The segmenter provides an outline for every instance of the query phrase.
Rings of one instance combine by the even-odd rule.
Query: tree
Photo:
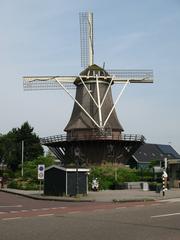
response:
[[[24,161],[30,161],[36,158],[44,153],[42,146],[40,144],[40,140],[38,136],[34,133],[33,132],[34,128],[31,127],[28,122],[25,122],[17,131],[17,141],[18,143],[22,143],[23,140],[24,142]]]
[[[5,135],[0,136],[0,159],[4,159],[9,168],[15,171],[17,170],[21,162],[21,156],[22,150],[21,152],[22,146],[22,141],[24,141],[24,162],[29,161],[31,161],[42,155],[43,155],[43,149],[40,143],[40,140],[38,136],[33,132],[34,128],[30,126],[28,122],[26,122],[19,128],[14,128]]]
[[[44,164],[46,168],[49,166],[53,165],[54,163],[54,157],[52,156],[41,156],[39,157],[33,161],[26,161],[24,165],[24,178],[34,180],[32,181],[38,182],[37,175],[37,169],[39,164]]]
[[[18,164],[17,161],[18,157],[17,156],[18,151],[16,142],[16,138],[14,132],[9,132],[8,134],[1,136],[0,141],[0,150],[1,160],[5,160],[3,161],[13,170],[17,169],[16,168],[15,166]]]

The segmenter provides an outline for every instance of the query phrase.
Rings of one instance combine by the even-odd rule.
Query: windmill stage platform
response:
[[[101,164],[104,162],[111,162],[122,163],[127,164],[127,162],[131,156],[145,141],[145,137],[143,135],[125,134],[120,135],[122,136],[103,135],[93,133],[91,136],[81,136],[81,138],[77,138],[72,136],[64,135],[66,134],[61,135],[57,135],[41,138],[41,144],[47,146],[60,160],[63,165],[74,162],[76,157],[75,152],[78,147],[79,150],[79,165],[84,164],[87,166],[93,164]]]

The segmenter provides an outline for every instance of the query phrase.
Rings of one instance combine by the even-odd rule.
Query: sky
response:
[[[0,133],[5,134],[13,128],[21,126],[27,120],[38,135],[42,137],[64,133],[63,131],[70,118],[73,106],[73,102],[64,91],[24,91],[22,77],[29,75],[78,75],[82,70],[80,60],[79,12],[90,11],[94,13],[94,35],[95,63],[102,66],[104,62],[107,69],[154,69],[154,84],[132,84],[128,86],[116,108],[117,115],[126,133],[143,134],[147,143],[170,144],[180,153],[180,47],[180,0],[115,0],[111,1],[103,0],[82,0],[30,0],[0,0]],[[113,89],[113,95],[115,100],[119,90],[117,84]]]

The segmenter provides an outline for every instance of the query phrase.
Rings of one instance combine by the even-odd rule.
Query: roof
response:
[[[92,76],[100,73],[100,76],[109,76],[108,72],[99,66],[95,64],[94,64],[90,66],[89,66],[79,74],[81,75],[85,75],[89,76],[88,75]]]
[[[44,170],[46,171],[50,169],[55,168],[63,171],[70,172],[76,172],[77,170],[76,168],[66,168],[55,165],[52,165],[48,167]],[[89,169],[83,168],[79,168],[78,167],[78,172],[88,172],[91,170]]]
[[[90,66],[89,66],[85,69],[79,74],[83,79],[84,81],[88,81],[93,79],[95,82],[96,78],[96,75],[98,75],[99,79],[102,75],[104,83],[105,82],[110,82],[111,80],[111,78],[107,71],[95,64],[94,64]],[[79,85],[77,84],[81,83],[81,81],[79,77],[77,77],[74,83],[74,84]],[[104,79],[105,76],[106,79]],[[113,84],[113,83],[114,82],[110,83]]]
[[[176,159],[180,158],[180,156],[174,149],[171,145],[155,144],[145,143],[147,144],[144,144],[134,153],[133,158],[138,162],[146,163],[150,162],[154,160],[163,161],[165,157],[169,159]]]

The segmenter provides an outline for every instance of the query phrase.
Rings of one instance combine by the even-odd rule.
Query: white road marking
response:
[[[44,217],[53,216],[55,214],[40,214],[42,215],[38,215],[38,217]]]
[[[153,203],[155,204],[151,204],[151,206],[160,206],[162,204],[158,203]]]
[[[139,205],[135,205],[135,207],[144,207],[146,205],[140,204]]]
[[[0,208],[9,208],[7,207],[12,208],[10,207],[15,208],[17,207],[18,208],[23,206],[21,205],[5,205],[3,206],[4,205],[0,206]]]
[[[105,211],[105,209],[94,209],[93,212],[101,212]]]
[[[32,209],[32,211],[37,211],[41,209],[39,209]]]
[[[128,207],[125,206],[123,207],[118,207],[115,209],[126,209]]]
[[[53,207],[49,209],[55,210],[60,209],[66,209],[68,207]]]
[[[72,211],[67,213],[72,214],[80,213],[80,211]]]
[[[22,210],[19,212],[28,212],[30,210]]]
[[[7,221],[12,220],[21,219],[23,217],[15,217],[13,218],[4,218],[1,220]]]
[[[165,214],[159,215],[151,216],[151,218],[156,218],[167,217],[171,216],[180,215],[180,213],[173,213],[169,214]]]
[[[10,211],[10,213],[18,213],[20,211]]]
[[[4,214],[8,212],[0,212],[0,214]]]

